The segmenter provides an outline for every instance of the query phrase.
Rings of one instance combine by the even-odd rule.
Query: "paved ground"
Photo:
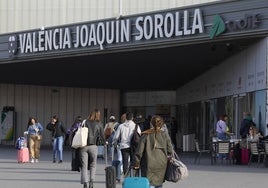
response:
[[[80,173],[71,171],[70,163],[71,155],[70,150],[66,148],[64,152],[64,162],[61,164],[53,164],[50,157],[52,156],[50,148],[43,148],[41,152],[41,158],[39,163],[32,164],[30,163],[19,164],[16,160],[16,150],[11,146],[0,146],[0,187],[7,188],[13,188],[17,187],[24,188],[69,188],[81,188],[82,186],[79,181],[80,179]],[[188,178],[177,183],[172,183],[168,182],[164,183],[164,188],[173,188],[177,187],[188,188],[207,188],[211,187],[222,188],[243,188],[262,187],[267,186],[268,169],[261,166],[257,167],[256,163],[249,167],[247,166],[219,164],[211,166],[208,157],[204,157],[198,165],[193,164],[194,157],[192,153],[182,153],[179,155],[188,167],[189,171],[189,176]],[[94,188],[105,188],[105,161],[101,157],[98,161],[98,166]],[[122,185],[118,183],[116,188],[122,188]]]

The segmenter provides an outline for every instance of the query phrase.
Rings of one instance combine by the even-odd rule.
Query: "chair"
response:
[[[195,158],[194,163],[196,164],[197,161],[199,165],[200,161],[200,160],[203,153],[210,153],[210,150],[208,149],[200,149],[200,147],[203,147],[207,145],[200,145],[198,141],[199,140],[195,140],[195,149],[197,153],[196,157]]]
[[[268,141],[264,141],[263,144],[264,148],[264,152],[265,152],[263,161],[264,165],[264,167],[267,167],[268,165],[265,163],[267,163],[266,159],[267,161],[268,153]]]
[[[258,161],[257,161],[258,163],[258,167],[260,162],[261,157],[264,157],[265,155],[265,154],[264,150],[260,150],[258,147],[258,142],[251,142],[249,143],[250,147],[250,156],[248,165],[250,166],[252,161],[252,159],[254,155],[257,156],[258,156]]]
[[[228,141],[218,141],[217,143],[217,147],[216,152],[217,150],[217,155],[218,159],[220,159],[222,164],[223,164],[223,160],[228,160],[229,162],[229,164],[231,164],[230,149],[230,142]]]

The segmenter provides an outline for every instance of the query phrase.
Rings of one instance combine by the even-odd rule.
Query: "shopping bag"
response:
[[[83,147],[87,145],[88,132],[88,128],[86,127],[85,126],[85,120],[81,123],[83,124],[79,127],[78,128],[73,138],[71,147],[76,149],[79,148]]]

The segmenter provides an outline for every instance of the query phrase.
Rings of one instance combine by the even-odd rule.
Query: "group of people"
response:
[[[39,123],[35,117],[30,117],[28,121],[28,124],[27,131],[25,132],[28,138],[29,143],[30,161],[31,163],[35,163],[39,162],[40,154],[40,149],[42,138],[42,136],[44,129],[40,122]],[[63,159],[63,141],[66,134],[66,129],[62,122],[60,121],[59,120],[57,116],[52,116],[51,121],[47,124],[46,128],[50,131],[52,132],[52,136],[53,154],[53,160],[54,164],[56,161],[57,156],[59,160],[60,161],[57,162],[62,163]]]
[[[258,130],[257,126],[256,126],[250,113],[248,112],[244,112],[243,114],[243,118],[241,122],[239,130],[239,134],[241,138],[239,142],[235,144],[234,149],[234,153],[236,160],[236,164],[240,164],[241,153],[241,149],[244,148],[250,148],[250,142],[258,142],[260,147],[262,142],[262,141],[268,139],[268,136],[263,136],[262,132]],[[222,140],[228,140],[233,133],[231,133],[229,128],[228,125],[228,116],[226,115],[222,115],[219,119],[216,124],[216,129],[217,139]],[[220,156],[218,157],[224,157],[224,155]]]
[[[149,126],[141,123],[138,119],[134,119],[133,113],[129,112],[122,114],[120,122],[117,122],[115,116],[111,115],[107,124],[103,126],[100,110],[94,109],[85,120],[85,126],[89,128],[88,135],[87,144],[85,147],[73,150],[72,154],[80,159],[79,169],[75,169],[81,172],[81,179],[80,181],[84,188],[93,188],[97,165],[97,156],[98,152],[97,139],[100,138],[106,141],[108,147],[115,149],[117,158],[122,166],[123,175],[126,175],[129,168],[141,169],[141,175],[149,178],[151,188],[162,188],[163,184],[168,155],[172,155],[173,151],[173,147],[171,139],[167,131],[164,120],[161,116],[157,115],[152,116],[149,122]],[[55,114],[45,128],[50,131],[52,136],[53,153],[52,158],[53,163],[63,163],[63,149],[65,134],[69,133],[70,144],[76,131],[82,124],[83,118],[80,116],[77,117],[68,132],[62,121],[61,122]],[[40,155],[40,145],[44,128],[35,118],[31,117],[28,124],[29,145],[30,149],[31,162],[38,162]],[[141,137],[137,148],[134,150],[131,144],[131,139],[137,123],[137,131]]]
[[[264,139],[264,137],[261,132],[260,130],[259,132],[255,124],[250,113],[246,112],[243,113],[243,118],[240,125],[239,133],[242,140],[251,141],[258,141]],[[225,140],[230,138],[231,134],[232,135],[234,134],[230,132],[230,129],[228,125],[228,115],[225,114],[221,116],[220,117],[216,124],[216,128],[217,138],[221,140]]]
[[[94,110],[86,120],[85,126],[89,128],[88,142],[86,147],[80,148],[81,164],[81,183],[84,188],[93,188],[93,184],[95,180],[95,175],[97,163],[97,136],[100,136],[105,139],[108,147],[115,148],[117,155],[117,159],[121,161],[123,174],[126,175],[129,168],[134,168],[136,169],[141,167],[141,174],[149,179],[152,188],[162,188],[167,162],[167,157],[172,154],[173,150],[170,138],[166,132],[162,130],[165,123],[162,117],[156,115],[151,118],[150,123],[151,127],[143,132],[138,124],[137,131],[141,136],[139,144],[135,151],[131,145],[131,140],[135,127],[138,122],[134,120],[133,112],[129,112],[122,114],[120,123],[116,121],[114,115],[110,115],[109,122],[104,126],[104,130],[100,118],[100,114],[99,110]],[[113,155],[113,152],[109,153]]]

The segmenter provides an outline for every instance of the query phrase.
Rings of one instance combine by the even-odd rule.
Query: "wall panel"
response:
[[[103,109],[107,107],[109,112],[113,111],[117,115],[119,114],[120,104],[119,105],[120,97],[120,90],[100,89],[75,88],[42,86],[26,85],[0,84],[0,108],[1,112],[4,106],[15,106],[16,115],[16,136],[23,136],[23,132],[27,130],[27,125],[29,117],[33,116],[43,125],[44,129],[43,144],[46,145],[51,143],[51,134],[46,128],[47,123],[50,122],[52,115],[57,115],[67,128],[71,126],[76,116],[80,115],[84,118],[87,118],[90,112],[96,108],[100,109],[102,118],[103,121]]]
[[[88,117],[90,109],[89,107],[91,106],[89,105],[91,100],[90,99],[90,94],[89,90],[90,91],[89,89],[84,89],[84,88],[82,89],[81,98],[82,98],[81,103],[81,113],[80,115],[84,118]]]
[[[6,0],[0,0],[0,34],[39,28],[42,26],[49,27],[58,25],[71,24],[76,22],[80,22],[115,17],[119,14],[119,0],[94,0],[90,1],[86,0],[44,0]],[[165,9],[194,4],[205,2],[212,2],[217,0],[197,0],[193,1],[179,0],[146,0],[148,1],[140,0],[122,0],[122,9],[123,15],[127,15],[140,13]]]

